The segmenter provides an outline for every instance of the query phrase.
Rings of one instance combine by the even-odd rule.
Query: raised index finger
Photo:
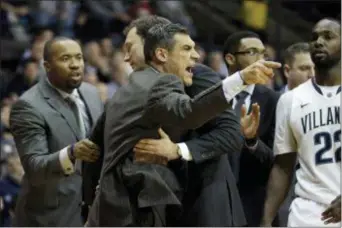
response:
[[[265,66],[269,68],[276,69],[281,67],[282,66],[281,63],[273,61],[262,61],[261,63]]]

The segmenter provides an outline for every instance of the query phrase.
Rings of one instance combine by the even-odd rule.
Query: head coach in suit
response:
[[[158,138],[158,129],[162,126],[172,140],[178,141],[184,132],[190,129],[196,129],[215,116],[229,108],[232,98],[244,88],[243,84],[266,83],[273,74],[273,68],[281,67],[278,63],[263,61],[254,64],[204,91],[193,99],[185,94],[184,85],[192,82],[192,70],[199,55],[194,48],[195,44],[182,26],[170,23],[165,25],[157,25],[149,30],[144,43],[144,56],[148,67],[143,70],[138,70],[131,74],[129,84],[119,89],[107,105],[104,123],[104,155],[103,166],[101,171],[99,191],[91,208],[89,219],[89,226],[147,226],[165,226],[165,207],[169,205],[180,205],[180,196],[183,190],[174,173],[168,167],[166,162],[181,159],[181,153],[168,153],[166,150],[163,156],[147,153],[133,153],[133,147],[141,138]]]
[[[237,190],[236,183],[227,158],[227,153],[232,153],[239,152],[243,144],[243,139],[240,130],[240,125],[233,110],[229,108],[194,131],[188,131],[182,138],[182,143],[174,144],[167,135],[160,130],[162,139],[142,139],[135,147],[135,151],[147,151],[153,153],[163,153],[167,150],[174,153],[179,149],[182,155],[187,161],[187,175],[188,179],[187,188],[182,202],[184,211],[182,218],[178,221],[171,221],[172,225],[193,226],[242,226],[246,224],[241,202]],[[137,19],[126,28],[125,33],[127,36],[124,46],[127,54],[125,60],[130,63],[136,68],[143,68],[145,63],[144,52],[133,52],[130,46],[132,45],[141,47],[149,29],[156,24],[166,24],[171,22],[166,19],[156,16],[152,16]],[[201,92],[221,81],[220,76],[210,68],[201,64],[196,64],[192,70],[193,75],[192,82],[185,85],[185,93],[191,97],[194,97]]]
[[[82,194],[82,178],[75,166],[79,161],[94,162],[98,157],[98,147],[88,140],[84,139],[90,131],[92,126],[97,120],[103,109],[101,101],[96,88],[86,83],[82,82],[84,69],[84,62],[81,48],[78,43],[68,38],[57,37],[45,43],[44,54],[44,65],[48,76],[43,78],[34,86],[23,94],[13,107],[10,117],[10,125],[25,173],[15,211],[15,219],[14,226],[82,226],[81,212]]]

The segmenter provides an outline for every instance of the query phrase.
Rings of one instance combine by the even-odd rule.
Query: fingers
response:
[[[257,70],[255,73],[256,77],[258,77],[260,81],[258,82],[265,85],[271,77],[272,78],[274,75],[274,69],[281,67],[281,64],[277,62],[261,60],[255,63],[255,68],[257,68]]]
[[[246,105],[242,105],[241,110],[241,118],[244,118],[245,117],[247,112]]]
[[[169,136],[161,129],[163,128],[159,128],[158,131],[159,134],[161,138],[169,138]]]
[[[93,146],[92,143],[93,145],[92,141],[91,144],[88,143],[83,140],[76,144],[74,150],[74,154],[76,158],[87,162],[93,162],[97,160],[100,154],[100,152],[98,146]]]
[[[144,143],[140,141],[135,145],[134,149],[135,149],[139,152],[156,152],[156,148],[153,144],[145,143]]]
[[[79,159],[87,162],[93,162],[97,161],[99,157],[99,153],[94,151],[91,151],[93,152],[81,154]]]
[[[256,62],[255,67],[259,70],[260,70],[262,74],[270,78],[271,77],[273,77],[273,69],[271,68],[269,68],[262,64],[264,63],[260,62]]]
[[[331,213],[332,215],[332,208],[330,205],[322,214],[323,217],[329,217],[330,215]]]
[[[281,63],[273,61],[269,61],[261,60],[260,62],[265,66],[268,68],[277,69],[281,67],[282,65]]]
[[[330,217],[330,218],[324,221],[325,226],[326,225],[332,223],[337,223],[341,220],[335,217]]]
[[[88,139],[83,139],[85,140],[79,141],[81,142],[86,146],[93,149],[99,150],[99,149],[98,145],[94,143]]]
[[[255,102],[252,106],[252,113],[254,121],[254,123],[257,127],[259,125],[260,119],[260,106],[256,103]]]

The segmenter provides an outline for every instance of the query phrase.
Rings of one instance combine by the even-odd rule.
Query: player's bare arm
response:
[[[297,152],[292,152],[290,153],[282,154],[276,156],[270,175],[268,183],[267,192],[265,203],[263,216],[261,224],[262,227],[270,227],[276,214],[287,195],[291,184],[294,172],[294,168],[297,160]]]

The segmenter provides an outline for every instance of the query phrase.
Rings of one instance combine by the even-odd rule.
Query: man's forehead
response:
[[[137,29],[138,28],[134,27],[128,31],[125,41],[125,43],[132,43],[136,41],[137,39],[141,39],[141,38],[137,33]]]
[[[52,44],[51,49],[52,53],[61,55],[62,54],[70,53],[77,54],[82,54],[82,51],[80,46],[77,42],[70,40],[65,40],[61,41],[57,41]]]
[[[299,65],[313,65],[313,63],[309,52],[299,52],[301,53],[297,53],[294,55],[294,59],[293,63]]]
[[[340,33],[341,25],[336,21],[331,20],[327,19],[324,19],[320,21],[315,25],[313,32],[319,33],[320,32],[325,32],[323,31],[329,32]]]
[[[196,46],[195,45],[195,43],[188,34],[178,33],[176,35],[175,33],[174,39],[175,39],[177,44],[182,45]]]
[[[264,45],[261,40],[255,37],[247,37],[249,38],[245,38],[241,39],[240,44],[240,48],[246,48],[244,49],[252,48],[265,49]]]

